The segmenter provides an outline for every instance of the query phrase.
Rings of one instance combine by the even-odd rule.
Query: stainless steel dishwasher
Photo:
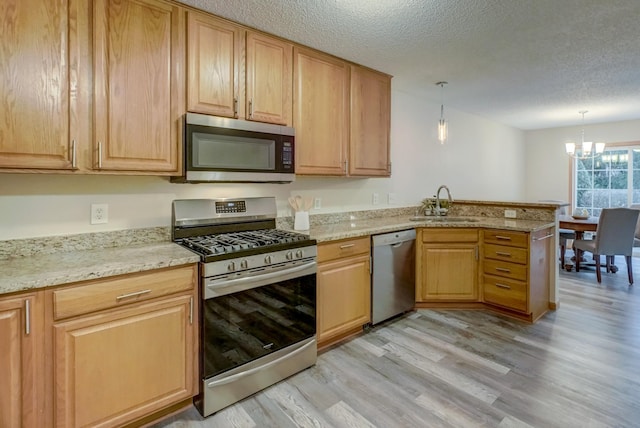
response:
[[[416,235],[415,230],[411,229],[372,236],[373,255],[372,260],[372,324],[374,325],[406,311],[413,309],[415,305],[415,243]]]

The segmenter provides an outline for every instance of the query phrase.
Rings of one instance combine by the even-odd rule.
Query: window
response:
[[[627,147],[619,146],[607,147],[604,153],[589,159],[575,159],[573,167],[574,175],[573,201],[577,210],[587,209],[592,216],[599,216],[602,208],[617,207],[626,207],[633,203],[640,203],[640,145]]]

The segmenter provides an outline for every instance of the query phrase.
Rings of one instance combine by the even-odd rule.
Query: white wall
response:
[[[423,198],[433,195],[440,184],[449,185],[453,198],[480,200],[524,200],[525,184],[524,134],[520,131],[445,107],[445,116],[450,122],[450,140],[444,147],[436,143],[436,126],[440,111],[440,105],[394,90],[392,94],[392,177],[365,179],[339,178],[313,178],[299,177],[293,184],[173,184],[165,177],[80,176],[36,174],[0,174],[0,240],[171,225],[171,200],[182,198],[203,198],[241,196],[277,196],[279,215],[290,215],[286,197],[297,194],[307,197],[321,197],[322,209],[311,213],[381,208],[393,206],[415,206]],[[91,203],[108,203],[109,224],[89,225]],[[379,193],[380,203],[373,207],[371,201],[373,192]],[[388,193],[396,194],[396,204],[388,205]]]
[[[581,138],[582,126],[576,126],[532,131],[525,132],[526,162],[526,189],[525,193],[528,200],[533,201],[544,199],[552,199],[569,201],[571,191],[569,185],[570,159],[565,152],[565,143],[570,141],[579,142]],[[635,142],[640,141],[640,120],[627,121],[588,125],[584,126],[585,140],[597,142],[614,143]]]

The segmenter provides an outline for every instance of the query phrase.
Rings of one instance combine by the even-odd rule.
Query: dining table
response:
[[[559,229],[567,229],[575,232],[576,239],[584,239],[584,232],[596,232],[598,224],[599,217],[590,216],[586,217],[582,216],[560,215],[558,218],[558,225]],[[562,267],[569,272],[573,270],[574,266],[572,263],[564,263],[564,259],[562,262]],[[581,264],[587,261],[583,258],[581,258]],[[617,271],[617,267],[614,265],[611,267]],[[570,259],[575,262],[575,255]]]

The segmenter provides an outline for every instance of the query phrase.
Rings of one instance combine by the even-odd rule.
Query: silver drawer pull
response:
[[[495,267],[496,271],[508,273],[512,272],[509,270],[511,269],[502,268],[497,267],[496,269]]]
[[[510,242],[511,238],[512,237],[505,236],[497,235],[496,234],[495,239],[500,240],[509,240]]]
[[[344,244],[346,245],[342,245],[341,244],[340,249],[344,249],[348,248],[353,247],[356,245],[354,244]]]
[[[507,257],[511,257],[511,253],[501,252],[496,252],[496,255],[501,256]]]
[[[537,238],[532,239],[535,241],[537,241],[544,240],[550,238],[554,236],[554,234],[550,234]]]
[[[153,290],[149,289],[148,289],[140,291],[126,294],[124,294],[116,297],[116,299],[117,301],[128,298],[135,297],[150,293]]]
[[[507,289],[511,289],[511,287],[507,285],[498,283],[495,283],[496,286],[500,288]]]

